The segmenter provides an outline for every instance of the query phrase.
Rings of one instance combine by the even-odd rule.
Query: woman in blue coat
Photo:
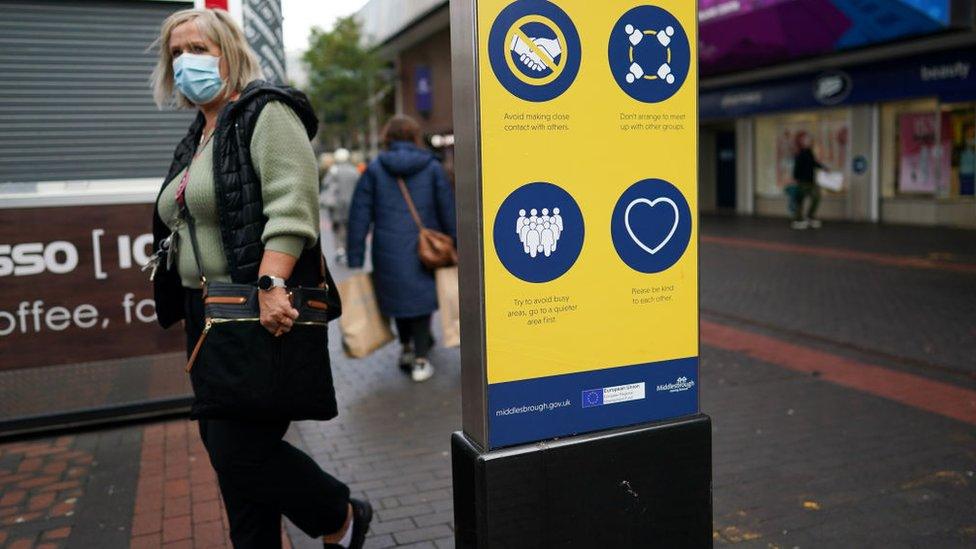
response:
[[[350,207],[347,248],[349,268],[362,268],[364,261],[366,236],[372,228],[373,278],[379,306],[384,315],[394,318],[402,348],[399,367],[417,382],[425,381],[433,375],[434,370],[427,355],[433,343],[430,323],[432,314],[438,307],[434,277],[421,263],[417,252],[418,230],[396,181],[402,177],[425,227],[445,233],[457,240],[453,191],[441,165],[429,151],[420,148],[420,126],[408,116],[394,116],[383,130],[384,151],[371,163],[357,184]]]

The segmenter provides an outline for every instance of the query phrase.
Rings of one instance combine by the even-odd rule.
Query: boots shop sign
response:
[[[148,233],[151,205],[131,205],[72,207],[70,217],[56,215],[65,211],[55,208],[7,209],[0,220],[0,300],[0,370],[7,370],[106,360],[180,351],[180,330],[162,331],[156,322],[155,305],[147,275],[141,268],[148,261],[152,235]]]

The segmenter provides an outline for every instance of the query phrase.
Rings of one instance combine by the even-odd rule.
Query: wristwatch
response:
[[[286,283],[285,279],[278,277],[266,275],[262,275],[259,279],[257,285],[260,290],[265,291],[269,291],[278,287],[282,288],[286,287]]]

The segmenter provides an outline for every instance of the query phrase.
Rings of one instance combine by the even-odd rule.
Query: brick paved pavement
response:
[[[702,234],[706,240],[711,237],[741,238],[768,242],[818,246],[825,248],[885,254],[901,257],[927,258],[938,261],[976,265],[976,241],[971,230],[958,230],[919,226],[870,224],[850,222],[826,222],[821,230],[792,231],[787,229],[789,221],[778,218],[758,218],[716,215],[702,217],[703,230]]]
[[[430,358],[439,371],[428,383],[418,385],[402,374],[396,366],[397,345],[392,344],[366,360],[336,359],[334,367],[341,409],[341,420],[324,424],[309,422],[300,423],[299,430],[304,444],[314,458],[331,472],[348,483],[354,492],[371,500],[377,511],[368,547],[379,548],[401,545],[421,547],[453,547],[451,477],[448,435],[460,425],[459,390],[459,358],[457,350],[435,349]],[[338,333],[333,332],[334,356],[339,356]]]
[[[151,425],[142,429],[142,442],[139,454],[139,473],[134,504],[132,510],[130,547],[134,549],[170,548],[203,549],[231,548],[228,535],[229,529],[226,513],[219,495],[219,488],[205,449],[198,435],[196,423],[179,420]],[[284,548],[290,548],[287,536],[283,533]]]
[[[0,445],[0,547],[123,547],[127,545],[133,490],[138,471],[138,462],[132,460],[132,454],[138,450],[140,435],[139,428],[129,428],[10,443]]]
[[[226,535],[227,521],[215,477],[193,423],[179,421],[153,425],[144,429],[140,457],[140,471],[135,500],[131,530],[131,548],[161,547],[165,544],[193,546],[188,540],[201,547],[230,547]]]
[[[85,449],[75,447],[75,437],[64,436],[56,439],[7,445],[0,449],[0,539],[0,545],[15,547],[45,546],[60,548],[71,533],[76,503],[83,493],[81,482],[89,476],[93,456]]]
[[[715,419],[715,542],[765,547],[925,545],[951,547],[976,543],[976,431],[972,425],[822,380],[819,371],[806,372],[792,364],[768,362],[710,345],[704,328],[702,356],[702,408]],[[819,232],[792,233],[779,222],[706,217],[702,234],[887,256],[895,264],[905,258],[928,258],[936,263],[923,269],[889,264],[703,243],[702,305],[709,323],[739,326],[760,337],[785,341],[816,356],[835,357],[838,363],[871,364],[887,380],[902,372],[972,389],[976,327],[976,277],[965,270],[939,268],[939,262],[976,266],[973,232],[918,228],[833,225]],[[396,344],[365,360],[336,359],[337,384],[344,389],[342,421],[330,424],[302,424],[299,430],[317,461],[351,481],[353,489],[376,502],[379,509],[370,547],[440,547],[453,545],[445,534],[451,523],[449,490],[439,490],[438,473],[447,475],[448,433],[459,425],[457,355],[440,349],[433,359],[442,367],[431,385],[415,386],[395,370]],[[912,399],[936,398],[899,386]],[[901,247],[884,239],[885,231],[906,244]],[[968,400],[964,414],[976,414],[976,401]]]
[[[733,247],[706,240],[702,247],[702,406],[714,419],[715,543],[751,547],[971,547],[976,545],[976,429],[971,419],[974,390],[976,277],[963,270],[903,267],[794,251],[777,251],[750,244],[768,242],[919,258],[964,265],[976,263],[972,232],[830,224],[821,232],[790,233],[778,222],[705,218],[703,234],[741,240]],[[178,421],[0,445],[0,547],[161,547],[167,540],[175,547],[226,547],[225,523],[212,476],[192,423]],[[433,358],[439,373],[427,384],[415,385],[397,371],[395,344],[361,361],[342,358],[334,329],[335,373],[343,412],[337,422],[300,424],[291,435],[322,464],[376,504],[377,513],[369,547],[453,547],[448,435],[459,423],[457,350],[436,349]],[[923,411],[917,404],[936,398],[903,381],[917,379],[953,390],[962,415],[949,414],[942,405]],[[289,527],[294,547],[320,546]],[[904,242],[901,247],[883,238],[886,230]],[[80,484],[49,488],[78,477]]]
[[[779,253],[706,242],[702,246],[701,269],[702,273],[701,304],[703,313],[734,323],[748,323],[844,345],[899,361],[909,368],[926,371],[929,375],[946,375],[961,383],[976,382],[976,363],[973,342],[976,337],[976,282],[976,273],[896,267],[793,253]],[[799,244],[826,248],[877,251],[896,257],[966,257],[976,267],[976,236],[975,232],[918,227],[882,227],[848,224],[830,225],[819,231],[788,231],[782,222],[736,218],[704,218],[703,236],[744,237],[760,244],[768,242]],[[881,239],[885,229],[891,230],[891,241]],[[906,245],[900,253],[896,247],[900,238]]]

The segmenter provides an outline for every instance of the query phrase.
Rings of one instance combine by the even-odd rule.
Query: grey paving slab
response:
[[[972,230],[942,227],[859,223],[853,222],[825,221],[821,230],[789,231],[787,219],[735,216],[706,215],[702,217],[702,234],[728,237],[758,239],[769,242],[848,249],[857,251],[939,259],[949,262],[961,262],[976,263],[976,239]]]
[[[723,245],[705,240],[701,250],[701,305],[703,312],[734,322],[753,323],[850,346],[890,358],[898,358],[909,367],[954,376],[954,381],[972,384],[976,379],[976,308],[976,271],[962,272],[948,270],[905,268],[873,263]],[[883,227],[853,224],[829,224],[817,231],[792,231],[777,221],[736,218],[704,218],[703,236],[740,237],[756,243],[777,243],[876,253],[892,257],[925,257],[942,254],[976,266],[976,231],[912,227]]]

